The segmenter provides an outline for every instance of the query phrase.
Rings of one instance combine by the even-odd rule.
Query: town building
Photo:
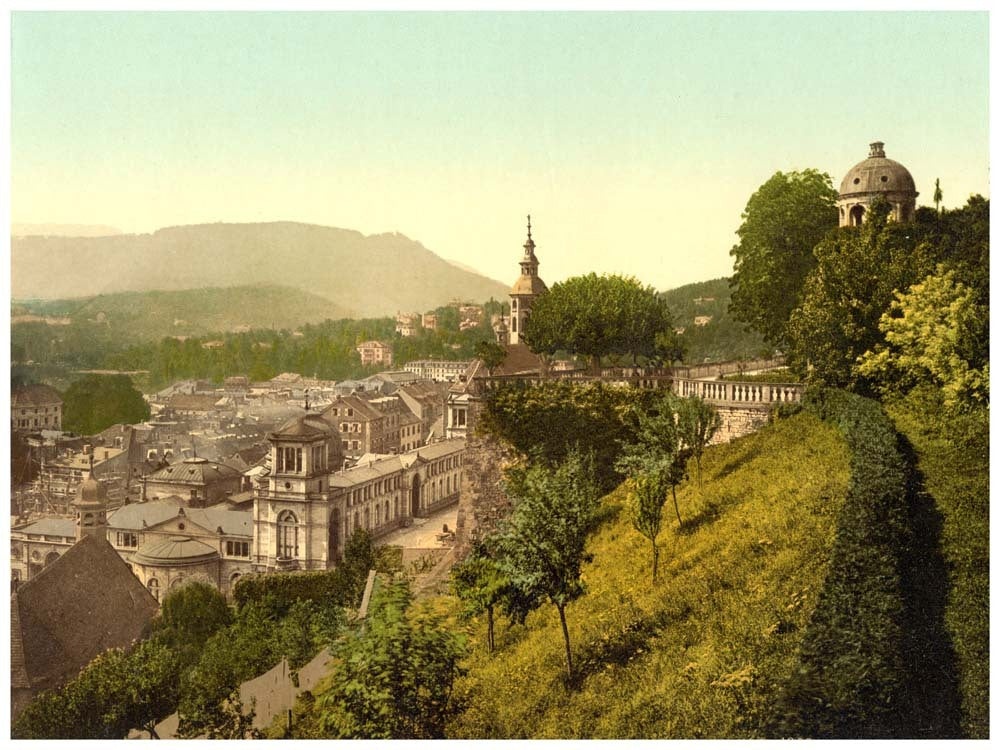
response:
[[[359,395],[337,396],[331,405],[320,414],[332,425],[340,437],[343,455],[350,458],[356,458],[365,453],[383,453],[398,452],[398,433],[394,435],[392,420],[390,416],[382,413],[366,399]]]
[[[391,346],[380,341],[371,340],[363,342],[357,345],[356,349],[360,356],[362,366],[371,366],[380,365],[391,366],[393,361],[392,349]]]
[[[13,431],[62,430],[62,410],[63,402],[59,392],[50,386],[42,384],[31,384],[15,390],[11,395],[11,427]]]
[[[841,183],[837,204],[839,215],[839,226],[861,226],[875,200],[886,200],[891,208],[890,217],[899,222],[913,221],[918,194],[913,177],[904,166],[885,157],[884,142],[870,143],[869,157],[853,166],[847,173]]]
[[[397,394],[410,410],[418,419],[420,426],[419,438],[422,444],[434,439],[439,439],[444,436],[442,430],[434,434],[435,425],[439,423],[444,415],[447,392],[446,387],[442,384],[426,381],[419,381],[399,387]]]
[[[410,337],[415,335],[420,325],[420,315],[415,313],[413,314],[407,314],[397,313],[395,331],[403,337]]]
[[[536,298],[547,291],[547,287],[538,275],[538,269],[539,263],[534,251],[536,246],[532,238],[530,216],[528,216],[528,224],[527,239],[524,245],[524,255],[520,262],[521,274],[512,287],[510,294],[510,306],[509,343],[515,345],[523,343],[522,335],[525,323],[530,313],[531,305]]]
[[[470,364],[470,360],[439,360],[426,359],[411,361],[403,365],[403,369],[421,379],[440,381],[453,381],[463,374]]]
[[[143,493],[146,499],[153,500],[173,495],[183,498],[186,504],[193,508],[201,508],[216,504],[241,491],[242,487],[242,475],[240,471],[221,462],[211,461],[204,457],[192,456],[171,465],[166,466],[145,477],[143,483]]]
[[[438,321],[436,313],[424,313],[421,318],[422,327],[429,330],[436,330]]]
[[[51,458],[43,458],[33,488],[38,498],[39,510],[43,512],[68,514],[79,486],[89,471],[106,486],[113,506],[123,504],[131,474],[129,450],[125,447],[106,446],[97,448],[88,442],[80,451],[68,450]]]

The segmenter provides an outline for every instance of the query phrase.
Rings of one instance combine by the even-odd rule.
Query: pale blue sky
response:
[[[928,204],[939,176],[948,207],[963,203],[971,192],[988,193],[988,15],[980,13],[21,13],[12,18],[12,222],[109,224],[130,232],[198,222],[296,220],[375,232],[398,231],[507,283],[516,277],[525,213],[533,213],[542,277],[550,282],[592,270],[630,273],[661,288],[728,274],[740,213],[751,193],[775,171],[815,167],[830,173],[836,184],[876,139],[914,174],[922,202]]]

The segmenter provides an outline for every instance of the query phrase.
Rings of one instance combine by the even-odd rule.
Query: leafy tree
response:
[[[453,592],[464,602],[464,615],[472,617],[485,613],[487,617],[487,646],[490,654],[495,650],[494,627],[494,611],[504,600],[510,588],[509,582],[495,561],[488,556],[483,549],[477,547],[468,558],[452,568],[451,581]]]
[[[129,727],[147,731],[152,739],[159,739],[154,727],[175,710],[178,702],[181,674],[181,663],[165,643],[158,639],[151,639],[140,644],[129,654],[128,675],[124,704],[126,708],[125,715]]]
[[[139,423],[150,417],[150,408],[127,375],[95,375],[91,374],[73,382],[63,395],[63,425],[65,429],[86,435],[94,434],[118,423]]]
[[[508,474],[504,489],[514,500],[514,510],[502,525],[497,540],[500,567],[506,576],[523,591],[537,592],[550,600],[558,609],[564,640],[568,679],[573,677],[572,653],[566,619],[566,606],[585,592],[581,577],[581,565],[590,559],[585,550],[587,536],[595,524],[600,494],[594,481],[592,463],[575,450],[555,469],[539,464]]]
[[[939,266],[937,273],[910,287],[906,293],[896,292],[896,299],[880,320],[879,327],[885,335],[885,343],[877,346],[862,357],[857,368],[859,373],[876,382],[883,393],[904,393],[923,383],[931,383],[941,388],[946,407],[987,405],[989,400],[989,380],[988,309],[975,303],[972,290],[955,280],[956,273]]]
[[[776,346],[782,346],[787,337],[786,328],[790,313],[798,305],[806,277],[816,264],[812,251],[819,241],[837,226],[836,193],[827,174],[809,169],[801,172],[776,173],[751,196],[742,215],[743,221],[737,233],[740,240],[730,253],[734,258],[734,272],[730,282],[733,289],[730,310],[736,318],[761,333],[766,341]]]
[[[162,603],[160,613],[153,630],[177,651],[199,651],[203,645],[213,634],[229,625],[232,620],[232,614],[224,596],[217,588],[206,582],[194,580],[167,592]]]
[[[654,487],[665,494],[671,491],[679,526],[682,522],[676,495],[676,485],[683,481],[685,464],[690,455],[690,449],[684,448],[681,443],[676,406],[678,399],[669,392],[661,392],[647,409],[634,409],[638,424],[634,441],[624,445],[616,465],[619,470],[633,477],[643,476],[649,484],[647,491],[653,491]]]
[[[652,549],[652,581],[656,582],[659,553],[657,539],[661,531],[665,493],[662,484],[655,475],[644,475],[627,480],[626,485],[629,515],[634,528],[650,541]]]
[[[934,247],[926,242],[921,242],[921,228],[889,221],[889,204],[878,202],[872,205],[865,222],[860,228],[845,228],[825,239],[815,249],[818,266],[809,276],[801,305],[793,312],[788,331],[789,343],[787,353],[790,365],[800,374],[807,374],[813,383],[845,387],[860,385],[855,367],[858,358],[883,340],[877,324],[894,298],[895,289],[904,289],[933,270]]]
[[[935,187],[933,196],[933,200],[935,204],[935,211],[940,213],[940,204],[943,198],[943,194],[940,187],[940,182],[939,178],[936,178],[935,183]]]
[[[676,404],[678,436],[682,444],[689,449],[696,462],[699,488],[701,485],[701,458],[710,441],[721,425],[721,417],[713,406],[696,396],[692,396],[678,400]]]
[[[598,371],[602,357],[614,354],[630,354],[635,362],[639,356],[651,357],[657,354],[657,335],[672,332],[672,319],[665,301],[650,287],[643,286],[634,278],[591,273],[554,284],[552,288],[533,302],[530,316],[522,333],[526,343],[535,353],[552,355],[561,350],[589,357],[593,370]]]
[[[506,349],[497,342],[483,339],[476,345],[475,356],[482,361],[491,376],[495,368],[499,366],[503,362],[506,357]]]
[[[385,583],[376,590],[363,631],[355,637],[345,639],[337,651],[338,660],[331,673],[330,688],[318,697],[316,704],[324,734],[340,738],[387,739],[431,739],[444,737],[445,722],[452,709],[452,686],[461,669],[459,664],[464,648],[461,639],[446,627],[439,616],[414,606],[407,581],[401,579]]]

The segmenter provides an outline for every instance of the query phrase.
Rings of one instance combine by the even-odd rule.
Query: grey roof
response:
[[[164,499],[153,501],[123,505],[109,515],[107,522],[109,528],[135,530],[142,529],[144,520],[147,526],[153,526],[178,515],[178,510],[182,504],[179,498],[175,500]]]
[[[841,196],[845,196],[860,193],[899,192],[917,194],[915,183],[911,174],[904,166],[893,160],[885,158],[881,143],[872,144],[874,154],[851,168],[842,181],[839,192]]]
[[[34,384],[25,386],[11,394],[11,408],[22,407],[50,406],[54,404],[63,404],[62,399],[58,391],[50,386],[43,384]]]
[[[190,537],[178,536],[173,536],[166,539],[157,539],[141,546],[131,557],[134,562],[143,565],[155,565],[161,563],[188,563],[203,562],[219,557],[217,550]]]
[[[148,481],[156,482],[185,483],[202,485],[239,476],[241,472],[234,468],[218,462],[210,461],[203,457],[191,457],[165,467],[148,476]]]
[[[13,687],[51,688],[72,677],[96,656],[110,648],[126,647],[139,638],[158,608],[156,600],[145,588],[110,544],[98,536],[85,536],[33,578],[18,588],[11,598],[11,672]]]
[[[108,527],[114,529],[142,530],[144,520],[147,527],[153,527],[181,515],[182,504],[179,498],[125,505],[113,512],[108,519]],[[252,511],[231,510],[223,505],[206,508],[183,508],[183,515],[195,524],[213,532],[220,528],[225,536],[252,536]]]
[[[349,488],[368,481],[380,479],[421,461],[429,461],[465,449],[466,442],[464,438],[456,438],[431,444],[408,452],[358,465],[342,472],[331,475],[330,480],[331,487]]]
[[[61,518],[43,518],[22,527],[12,529],[12,533],[36,535],[58,536],[74,538],[76,533],[75,519]]]

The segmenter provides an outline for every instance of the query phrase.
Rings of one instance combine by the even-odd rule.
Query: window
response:
[[[278,526],[278,557],[288,559],[294,559],[298,557],[297,518],[291,511],[285,510],[280,513],[277,520]]]
[[[232,541],[226,541],[226,555],[230,557],[235,557],[250,558],[250,542]]]
[[[147,588],[151,595],[159,602],[159,592],[160,586],[158,580],[155,578],[150,578],[147,583]]]
[[[116,532],[116,546],[123,547],[134,548],[138,546],[137,534],[130,532]]]
[[[348,408],[347,411],[347,416],[349,417],[353,416],[354,412],[353,408]]]

